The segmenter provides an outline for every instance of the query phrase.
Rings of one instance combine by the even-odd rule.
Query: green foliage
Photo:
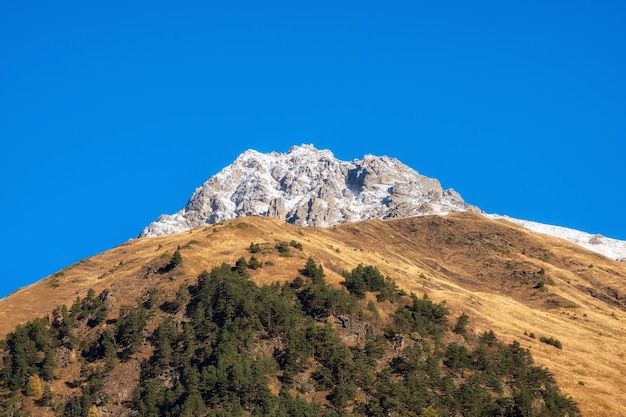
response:
[[[247,260],[242,256],[236,261],[235,265],[235,269],[238,273],[242,275],[245,274],[249,266]]]
[[[303,250],[302,244],[298,242],[295,240],[291,240],[289,244],[289,246],[293,247],[301,251]]]
[[[279,252],[280,256],[282,256],[286,257],[290,256],[290,246],[287,242],[281,241],[282,242],[278,242],[275,246],[275,249]]]
[[[152,288],[145,294],[142,300],[142,305],[145,309],[149,310],[153,308],[157,305],[159,296],[159,292],[157,288]]]
[[[4,367],[0,371],[0,376],[3,383],[11,390],[20,390],[26,388],[30,377],[37,375],[47,366],[46,362],[47,352],[57,345],[53,332],[47,319],[36,319],[22,326],[18,326],[14,332],[7,335],[5,342],[5,353],[3,363]],[[48,375],[48,369],[44,373]]]
[[[473,369],[472,361],[467,350],[464,345],[459,345],[453,342],[452,342],[447,346],[445,354],[444,365],[454,371],[459,371],[465,369]]]
[[[248,267],[253,270],[255,270],[262,267],[262,263],[254,256],[251,256],[249,261],[248,262]]]
[[[549,345],[551,345],[559,349],[562,349],[562,345],[560,341],[552,337],[547,337],[541,336],[540,339],[540,341]]]
[[[57,339],[66,347],[71,348],[75,340],[72,330],[74,321],[66,305],[54,309],[52,314],[51,325],[57,335]]]
[[[147,318],[147,312],[141,304],[136,307],[122,306],[116,324],[115,340],[118,346],[124,348],[124,359],[135,353],[139,351],[144,341],[143,333]]]
[[[365,308],[365,310],[370,312],[373,313],[374,317],[378,318],[380,317],[378,309],[375,302],[371,300],[369,300]]]
[[[104,290],[97,298],[93,289],[89,289],[86,297],[82,300],[78,295],[70,309],[70,317],[72,321],[82,321],[87,320],[87,325],[92,328],[97,326],[105,320],[108,310],[105,301],[108,295],[108,290]],[[64,314],[61,310],[61,317]]]
[[[427,334],[433,336],[441,336],[447,329],[447,324],[448,309],[441,304],[433,303],[426,294],[421,299],[414,294],[411,294],[412,304],[401,307],[396,310],[395,318],[395,322],[401,331],[408,333],[417,332],[424,335]]]
[[[321,285],[325,284],[323,268],[321,265],[318,266],[313,258],[309,257],[304,267],[300,272],[303,276],[309,279],[315,285]]]
[[[183,261],[182,256],[180,252],[180,250],[176,250],[173,255],[169,263],[170,270],[180,265]]]
[[[483,344],[488,345],[486,346],[491,347],[496,344],[498,340],[493,330],[489,330],[488,332],[484,332],[480,337],[480,343]]]
[[[249,250],[250,252],[254,254],[259,253],[261,252],[261,248],[259,244],[257,243],[250,243]]]
[[[183,259],[179,249],[177,249],[172,256],[168,264],[158,270],[158,273],[163,274],[163,273],[167,273],[171,271],[182,264],[183,263]]]
[[[336,289],[324,284],[318,284],[308,283],[304,288],[297,293],[298,299],[302,305],[303,310],[309,315],[315,319],[322,320],[332,315],[348,314],[354,312],[356,305],[356,300],[343,290]]]
[[[184,284],[181,284],[178,291],[177,291],[175,300],[174,305],[175,311],[180,311],[181,309],[185,309],[191,297],[188,286]]]
[[[542,292],[548,291],[547,290],[545,287],[545,281],[543,280],[537,280],[533,288],[537,289]]]
[[[383,276],[377,268],[373,266],[365,266],[360,264],[350,272],[344,272],[345,281],[342,283],[350,293],[360,299],[364,299],[366,291],[375,292],[379,292],[377,299],[378,301],[389,300],[397,293],[397,286],[391,278]]]
[[[96,297],[91,291],[85,299],[77,298],[70,311],[65,306],[55,310],[50,319],[37,319],[15,329],[0,346],[3,365],[0,371],[0,415],[18,414],[24,394],[39,398],[34,407],[55,405],[58,416],[94,416],[107,401],[105,390],[107,373],[134,355],[142,359],[140,377],[128,413],[144,416],[314,416],[319,417],[400,415],[405,416],[467,415],[478,416],[580,416],[574,401],[560,394],[553,377],[545,368],[534,366],[530,352],[516,342],[504,346],[491,330],[477,338],[467,334],[468,315],[462,313],[453,329],[449,328],[447,307],[424,296],[398,297],[396,288],[374,268],[360,265],[346,276],[346,289],[327,284],[322,266],[309,258],[294,282],[260,287],[250,280],[246,271],[253,263],[242,258],[233,266],[226,264],[199,275],[196,284],[180,286],[177,295],[157,309],[147,310],[145,296],[134,307],[122,306],[117,319],[89,327],[89,322],[97,318],[106,297]],[[68,398],[54,397],[45,381],[52,380],[59,365],[54,362],[54,350],[70,348],[80,350],[81,372],[75,396]],[[383,329],[364,321],[358,310],[378,312],[377,302],[361,300],[362,291],[382,292],[389,288],[394,295],[387,299],[396,310]],[[468,336],[460,343],[445,343],[441,340],[458,340],[451,332]],[[312,398],[325,398],[323,404]]]
[[[469,321],[469,316],[463,312],[459,317],[455,326],[453,329],[453,333],[465,336],[467,335],[467,325]]]
[[[349,294],[342,290],[331,287],[326,284],[323,269],[321,265],[317,266],[313,259],[309,257],[304,268],[299,272],[308,280],[297,290],[297,297],[301,304],[304,311],[315,319],[324,319],[331,315],[347,314],[353,312],[356,306],[356,299]]]

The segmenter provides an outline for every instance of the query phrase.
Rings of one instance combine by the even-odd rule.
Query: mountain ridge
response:
[[[182,311],[172,313],[181,287],[196,289],[203,272],[216,268],[235,270],[253,253],[258,267],[249,273],[255,284],[274,286],[295,281],[307,259],[314,258],[325,271],[327,283],[339,289],[346,286],[346,271],[360,264],[372,265],[397,283],[399,294],[422,294],[450,310],[452,317],[470,316],[468,329],[474,338],[492,331],[503,341],[531,351],[538,364],[555,377],[564,394],[575,399],[585,416],[625,416],[626,399],[620,385],[625,371],[623,347],[626,335],[622,324],[626,317],[626,265],[585,249],[584,245],[552,236],[567,234],[555,226],[526,224],[516,219],[486,214],[477,209],[450,213],[444,216],[385,217],[321,227],[299,226],[270,216],[251,215],[148,239],[136,239],[81,261],[0,300],[0,336],[5,336],[15,327],[35,318],[34,326],[59,326],[60,305],[72,306],[68,311],[78,316],[82,307],[95,299],[107,305],[107,316],[98,316],[102,327],[92,328],[88,322],[77,326],[89,334],[102,331],[101,336],[124,324],[123,315],[132,304],[151,304],[158,320],[176,318],[179,327],[197,318]],[[99,381],[97,349],[61,346],[45,356],[59,361],[61,367],[44,378],[56,408],[64,406],[67,412],[89,388],[92,380],[84,377],[80,358],[95,358],[93,381]],[[141,378],[141,361],[146,359],[158,330],[156,321],[141,332],[140,353],[116,352],[124,365],[106,377],[106,394],[94,404],[106,414],[114,410],[127,415],[135,386]],[[384,177],[389,168],[400,162],[391,158],[364,156],[367,174],[362,176],[356,163],[347,177],[353,197],[375,202],[391,193],[379,185],[399,177]],[[254,167],[264,155],[252,150],[239,157],[237,163],[251,170],[240,169],[239,175],[255,175]],[[287,185],[318,195],[322,191],[293,176],[276,174],[277,178],[293,180]],[[39,400],[30,396],[22,381],[13,392],[28,406],[37,407]],[[422,188],[434,187],[434,197],[446,197],[435,179],[421,179]],[[302,163],[313,149],[304,149],[304,155],[293,155],[305,175],[310,166]],[[606,245],[604,236],[590,235],[583,237],[596,246]],[[337,317],[333,325],[348,329],[350,318]],[[393,314],[381,302],[376,306],[383,318]],[[251,182],[232,189],[245,197]],[[452,336],[451,346],[464,346],[463,337]],[[257,348],[266,353],[278,347],[269,342]],[[332,168],[332,153],[322,153]],[[456,382],[460,385],[469,374],[460,374]],[[425,209],[434,209],[431,202],[425,200]],[[222,202],[224,206],[236,203],[237,199]],[[268,384],[269,390],[277,388],[273,380]],[[44,415],[52,417],[54,406]],[[268,192],[257,186],[257,193]],[[422,337],[411,333],[409,339]],[[412,176],[402,184],[411,184]]]
[[[300,226],[314,226],[327,227],[342,223],[373,219],[384,219],[470,211],[480,213],[491,219],[505,219],[533,231],[561,238],[613,259],[626,261],[626,242],[565,227],[555,226],[484,212],[479,207],[469,204],[452,188],[444,189],[438,180],[424,176],[395,158],[368,154],[351,162],[338,160],[330,150],[318,150],[312,145],[291,146],[287,153],[270,152],[266,154],[250,149],[239,155],[233,163],[211,177],[195,190],[185,206],[173,215],[164,214],[144,228],[138,237],[152,237],[182,232],[197,227],[251,215],[260,215],[275,218]]]
[[[317,226],[326,227],[341,223],[372,219],[382,219],[430,214],[445,214],[464,211],[480,211],[477,207],[467,204],[455,190],[449,189],[444,190],[438,180],[424,176],[392,157],[365,155],[362,160],[356,159],[352,162],[337,160],[330,150],[318,150],[312,145],[292,146],[288,153],[273,153],[265,154],[252,150],[245,151],[231,164],[210,178],[200,187],[196,189],[183,209],[173,215],[163,215],[144,229],[138,237],[148,237],[180,232],[199,226],[218,223],[225,220],[252,215],[262,215],[283,220],[299,226]]]

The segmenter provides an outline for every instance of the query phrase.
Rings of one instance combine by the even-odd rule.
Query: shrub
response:
[[[253,270],[255,270],[262,267],[262,264],[256,257],[252,256],[249,261],[248,263],[248,267]]]
[[[543,336],[541,336],[540,339],[540,341],[549,345],[551,345],[558,348],[558,349],[562,349],[562,345],[560,341],[552,337],[547,338]]]
[[[279,252],[280,256],[288,257],[290,254],[289,244],[286,242],[281,241],[275,245],[276,250]]]
[[[158,270],[158,273],[166,273],[171,271],[178,266],[182,264],[183,260],[181,255],[180,250],[176,250],[173,255],[168,264]]]
[[[236,262],[235,267],[232,269],[235,270],[240,274],[243,275],[246,271],[249,266],[247,260],[242,255]]]
[[[303,249],[302,244],[294,240],[290,240],[292,241],[289,244],[289,246],[293,247],[299,250],[301,250]]]

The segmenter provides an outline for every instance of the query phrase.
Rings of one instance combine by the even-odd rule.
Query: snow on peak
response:
[[[330,150],[317,150],[313,145],[293,146],[286,154],[274,152],[265,154],[250,149],[238,156],[234,162],[209,179],[194,192],[186,206],[174,215],[164,215],[144,229],[140,237],[156,236],[184,231],[199,226],[250,215],[260,215],[278,218],[297,225],[327,226],[353,221],[432,214],[440,214],[479,209],[464,202],[460,195],[452,190],[443,190],[438,181],[421,175],[396,159],[384,156],[365,155],[363,159],[350,162],[337,160]]]
[[[330,158],[334,158],[334,154],[329,150],[317,150],[313,144],[303,144],[299,146],[295,145],[289,149],[288,154],[293,155],[299,154],[302,155],[310,155],[314,156]]]
[[[368,154],[351,162],[336,159],[330,150],[317,150],[311,143],[291,147],[287,153],[273,152],[266,154],[250,149],[239,155],[234,162],[209,179],[193,193],[186,206],[173,215],[162,215],[142,231],[140,238],[177,233],[193,228],[249,215],[260,215],[281,219],[299,226],[325,226],[354,221],[425,215],[443,215],[454,212],[470,211],[481,212],[477,207],[467,204],[455,190],[442,188],[438,180],[426,177],[394,158]],[[626,242],[562,227],[549,225],[492,214],[483,214],[492,219],[503,218],[534,231],[562,238],[611,258],[626,261]]]

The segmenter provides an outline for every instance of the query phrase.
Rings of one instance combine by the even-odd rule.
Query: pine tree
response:
[[[189,302],[191,297],[188,286],[184,284],[181,284],[177,293],[175,301],[176,311],[180,311],[186,307]]]
[[[242,256],[236,261],[235,265],[235,269],[239,274],[243,276],[245,274],[248,267],[248,263],[246,259]]]
[[[302,275],[310,279],[314,285],[320,284],[324,283],[324,274],[323,269],[321,265],[318,267],[312,257],[309,257],[306,263],[304,268],[300,272]]]
[[[103,352],[105,363],[105,370],[110,371],[114,368],[117,362],[117,350],[114,343],[114,338],[109,330],[106,330],[101,337],[101,345]]]
[[[469,316],[463,312],[459,317],[455,326],[453,330],[454,333],[464,336],[466,336],[467,332],[467,325],[469,320]]]
[[[54,352],[50,347],[45,350],[43,361],[41,365],[41,374],[46,381],[50,381],[54,379],[54,371],[56,364],[54,357]]]
[[[248,267],[253,270],[255,270],[262,267],[262,265],[260,261],[254,256],[252,256],[249,261],[248,263]]]
[[[171,270],[172,269],[182,264],[183,261],[182,256],[180,252],[180,250],[176,250],[173,255],[171,259],[169,265],[171,266]]]

